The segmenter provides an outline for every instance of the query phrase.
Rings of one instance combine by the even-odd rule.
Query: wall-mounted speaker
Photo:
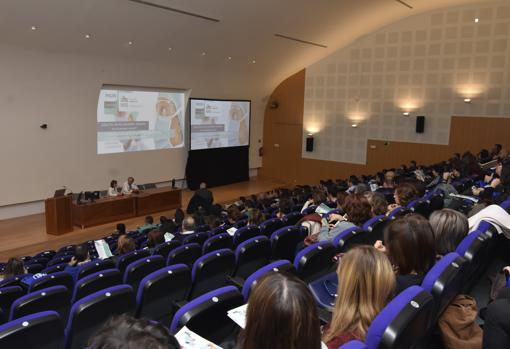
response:
[[[306,139],[306,152],[313,152],[314,142],[314,140],[313,136],[308,136]]]
[[[425,116],[417,116],[416,119],[416,133],[424,133],[425,127]]]

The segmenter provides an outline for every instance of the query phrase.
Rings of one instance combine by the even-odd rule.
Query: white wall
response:
[[[2,186],[0,197],[0,206],[40,200],[52,195],[54,190],[64,185],[75,191],[105,189],[111,179],[116,178],[121,182],[128,176],[134,176],[139,183],[150,182],[160,182],[183,177],[187,153],[187,149],[154,151],[98,156],[96,152],[96,115],[98,94],[102,84],[110,84],[191,89],[191,97],[244,99],[252,99],[250,168],[261,167],[257,151],[262,135],[262,123],[265,104],[263,96],[269,94],[241,81],[243,76],[229,77],[222,72],[210,71],[206,67],[190,69],[146,62],[29,50],[8,46],[0,46],[0,165],[0,182]],[[48,130],[38,128],[43,122],[48,124]]]
[[[449,144],[450,116],[510,116],[510,64],[509,59],[510,5],[506,2],[466,6],[421,14],[403,20],[371,33],[307,68],[306,72],[303,140],[309,131],[315,134],[314,152],[307,153],[303,146],[302,157],[307,158],[362,164],[366,164],[366,143],[368,139],[388,140],[435,144]],[[425,134],[415,133],[415,122],[418,115],[426,115]],[[466,97],[472,98],[472,104],[463,103]],[[411,117],[404,117],[402,112],[410,112]],[[351,128],[353,123],[358,124],[358,128]],[[475,23],[474,18],[479,18],[479,23]]]

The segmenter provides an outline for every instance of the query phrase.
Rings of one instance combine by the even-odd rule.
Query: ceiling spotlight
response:
[[[404,112],[403,114],[404,116],[408,116],[411,114],[408,112]]]
[[[472,99],[471,101],[471,98],[465,98],[464,101],[464,103],[469,103],[467,104],[471,103]]]
[[[475,23],[479,23],[479,18],[475,18],[474,21]]]
[[[92,38],[91,37],[91,35],[89,34],[85,34],[85,38],[88,39]]]
[[[252,60],[251,63],[254,64],[256,63],[256,60]]]
[[[206,54],[205,50],[204,52],[201,53],[202,56],[205,56]]]
[[[174,48],[170,47],[169,46],[168,51],[172,51],[172,49]]]
[[[31,30],[34,31],[38,29],[36,26],[31,26]]]
[[[133,45],[133,41],[130,41],[129,40],[128,45],[132,46],[130,45]]]
[[[228,60],[232,60],[232,57],[230,56],[227,57]]]
[[[352,128],[356,128],[359,126],[356,124],[352,124],[351,126]]]

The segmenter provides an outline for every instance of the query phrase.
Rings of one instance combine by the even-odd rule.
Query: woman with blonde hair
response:
[[[388,258],[381,252],[370,246],[359,246],[352,249],[342,257],[337,268],[338,282],[338,288],[336,302],[331,323],[326,326],[323,336],[323,340],[327,345],[329,349],[335,349],[351,340],[364,340],[370,324],[377,315],[386,305],[394,294],[396,284],[394,271]]]

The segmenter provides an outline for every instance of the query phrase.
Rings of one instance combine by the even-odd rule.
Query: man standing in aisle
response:
[[[126,182],[124,182],[122,189],[122,194],[127,195],[135,193],[133,194],[135,194],[139,192],[139,190],[137,186],[134,182],[134,178],[129,176]]]

